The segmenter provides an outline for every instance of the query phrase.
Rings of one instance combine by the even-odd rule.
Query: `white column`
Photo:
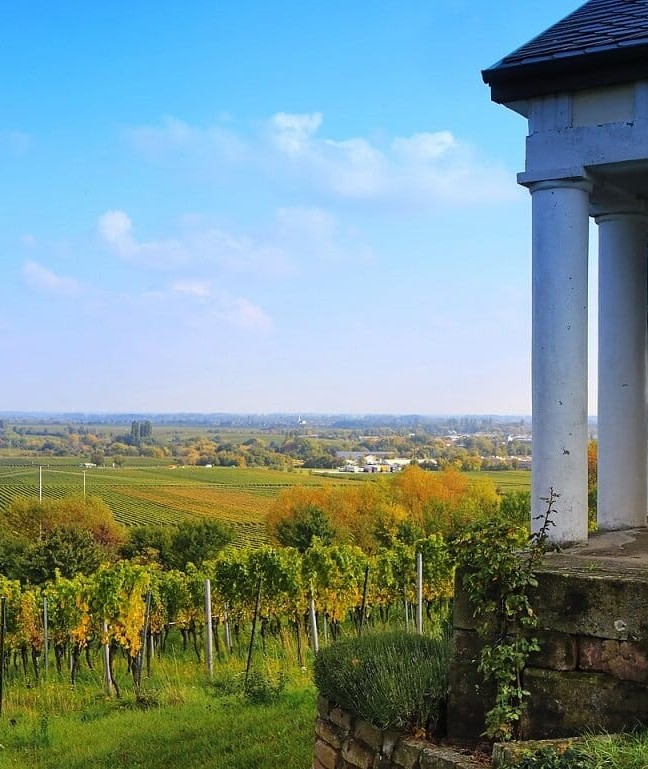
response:
[[[598,524],[601,529],[611,530],[645,526],[647,507],[648,435],[646,389],[647,321],[646,315],[647,293],[647,218],[637,213],[611,213],[596,217],[599,228],[599,352],[598,375]]]
[[[587,507],[587,321],[588,233],[590,182],[581,179],[546,181],[531,184],[533,221],[532,318],[532,405],[533,453],[532,476],[532,529],[538,531],[551,489],[558,496],[549,535],[554,542],[569,543],[586,541],[588,530]]]

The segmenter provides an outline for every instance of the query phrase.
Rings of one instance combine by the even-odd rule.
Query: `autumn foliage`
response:
[[[396,475],[345,487],[312,487],[296,486],[284,491],[273,504],[267,520],[269,534],[276,542],[306,549],[314,536],[327,541],[356,544],[366,552],[372,552],[396,539],[411,541],[435,533],[446,534],[483,516],[490,517],[498,509],[499,499],[495,486],[489,479],[479,480],[472,479],[454,468],[432,473],[412,464]],[[298,530],[302,547],[289,537]]]

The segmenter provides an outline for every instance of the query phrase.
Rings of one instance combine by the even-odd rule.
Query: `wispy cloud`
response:
[[[214,313],[215,317],[244,330],[267,333],[271,331],[274,325],[270,316],[260,307],[254,304],[247,299],[242,297],[234,298],[220,296],[220,306]]]
[[[63,296],[72,296],[80,293],[81,288],[79,283],[74,278],[57,275],[54,271],[33,261],[28,261],[23,264],[22,273],[23,278],[28,285],[33,288],[46,293]]]
[[[177,293],[186,295],[202,299],[207,299],[211,293],[211,289],[210,285],[207,281],[195,280],[179,280],[171,285],[171,290]]]
[[[167,118],[161,125],[135,128],[128,133],[132,146],[146,155],[158,158],[172,156],[202,158],[201,170],[212,167],[214,173],[220,173],[223,164],[247,167],[258,179],[267,178],[289,182],[303,193],[344,201],[372,202],[385,207],[433,210],[443,206],[458,207],[480,203],[512,199],[516,192],[512,172],[488,160],[480,149],[462,140],[446,129],[388,138],[382,143],[360,135],[334,139],[326,135],[323,115],[319,112],[301,113],[278,112],[263,122],[252,135],[236,134],[231,126],[194,127],[177,119]]]
[[[132,218],[122,210],[109,210],[99,217],[97,231],[101,242],[119,258],[139,267],[170,270],[180,268],[200,269],[211,276],[215,271],[282,277],[293,274],[311,260],[339,260],[366,261],[370,250],[341,227],[333,214],[319,207],[307,206],[282,207],[276,211],[274,222],[263,234],[255,236],[244,233],[235,233],[213,225],[197,216],[187,217],[180,224],[174,238],[140,243],[134,236]],[[177,283],[173,289],[177,292],[205,296],[208,283],[190,280]]]
[[[110,210],[101,216],[98,223],[98,232],[100,239],[120,257],[146,267],[162,269],[167,269],[185,264],[188,260],[188,254],[183,244],[177,240],[171,239],[156,241],[138,241],[134,236],[132,230],[132,220],[126,213],[120,210]]]
[[[246,142],[232,131],[221,125],[215,125],[204,128],[193,126],[175,117],[166,117],[160,125],[131,127],[125,131],[125,139],[141,153],[151,159],[156,159],[172,153],[190,160],[202,160],[216,157],[219,162],[237,163],[246,159],[250,150]]]

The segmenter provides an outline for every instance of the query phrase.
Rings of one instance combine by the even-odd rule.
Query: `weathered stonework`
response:
[[[480,769],[484,766],[449,748],[437,746],[425,741],[412,738],[392,729],[383,731],[329,703],[325,698],[319,697],[317,707],[318,715],[315,726],[315,742],[312,769]]]
[[[648,572],[644,561],[646,533],[625,535],[623,546],[602,547],[612,535],[591,536],[589,547],[548,555],[537,575],[539,585],[531,599],[540,624],[535,635],[540,640],[541,650],[531,656],[523,675],[523,685],[530,693],[521,726],[523,739],[539,739],[576,736],[591,731],[617,732],[648,724]],[[448,734],[454,738],[477,738],[484,730],[484,716],[492,702],[492,695],[477,670],[482,642],[478,635],[474,611],[458,579],[455,591],[454,622],[455,652],[452,666],[448,712]]]

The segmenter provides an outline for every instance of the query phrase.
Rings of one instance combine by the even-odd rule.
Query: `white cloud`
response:
[[[139,151],[158,157],[173,156],[186,160],[185,170],[204,176],[209,168],[212,175],[219,175],[225,166],[243,167],[253,174],[251,183],[257,185],[265,180],[289,184],[304,196],[324,196],[328,199],[379,204],[381,212],[388,208],[436,210],[441,206],[456,207],[494,201],[510,200],[517,194],[513,173],[486,160],[479,149],[460,139],[447,129],[393,137],[381,143],[360,135],[334,139],[325,135],[322,112],[298,113],[277,112],[261,125],[262,130],[250,136],[235,133],[231,125],[199,128],[169,117],[160,126],[140,127],[129,132],[130,140]]]
[[[35,247],[37,242],[35,237],[31,234],[27,233],[21,237],[20,241],[23,247],[30,249]]]
[[[341,226],[338,220],[328,211],[318,207],[302,206],[280,208],[277,213],[277,237],[286,253],[291,254],[295,262],[313,261],[354,263],[372,261],[374,257],[370,249],[351,232]]]
[[[31,287],[47,293],[64,296],[72,296],[80,293],[80,285],[76,280],[70,277],[60,276],[51,270],[33,261],[28,261],[23,265],[22,274],[25,281]]]
[[[249,151],[246,142],[230,130],[219,124],[205,128],[200,128],[173,117],[166,117],[159,126],[139,126],[128,129],[125,133],[125,139],[140,152],[151,159],[156,159],[165,155],[174,154],[201,162],[215,158],[220,164],[224,161],[238,163],[245,159]],[[222,122],[230,122],[230,117],[226,115],[222,117]]]
[[[195,226],[186,232],[185,237],[188,250],[196,261],[217,265],[228,270],[239,272],[252,272],[256,274],[277,275],[284,275],[293,271],[293,267],[281,244],[267,239],[263,243],[260,238],[232,233],[220,228]]]
[[[281,112],[273,115],[269,122],[272,139],[276,144],[280,151],[292,156],[297,156],[309,150],[311,136],[315,134],[323,122],[321,113],[303,114],[292,114]]]
[[[244,298],[230,298],[223,296],[221,299],[221,306],[215,313],[216,317],[232,325],[245,330],[252,331],[257,331],[266,333],[272,330],[274,324],[270,316],[265,313],[261,308]]]
[[[194,280],[179,280],[172,284],[171,290],[178,293],[202,299],[206,299],[210,296],[211,292],[210,284],[206,281]]]
[[[132,235],[132,220],[126,213],[120,210],[112,210],[103,214],[99,219],[97,228],[100,239],[114,252],[120,257],[144,267],[167,269],[181,265],[188,261],[188,255],[183,244],[175,239],[171,239],[156,241],[139,241]]]
[[[435,133],[417,133],[408,138],[398,137],[392,141],[392,147],[396,155],[402,157],[409,162],[434,161],[453,149],[457,147],[457,141],[450,131],[440,131]]]

